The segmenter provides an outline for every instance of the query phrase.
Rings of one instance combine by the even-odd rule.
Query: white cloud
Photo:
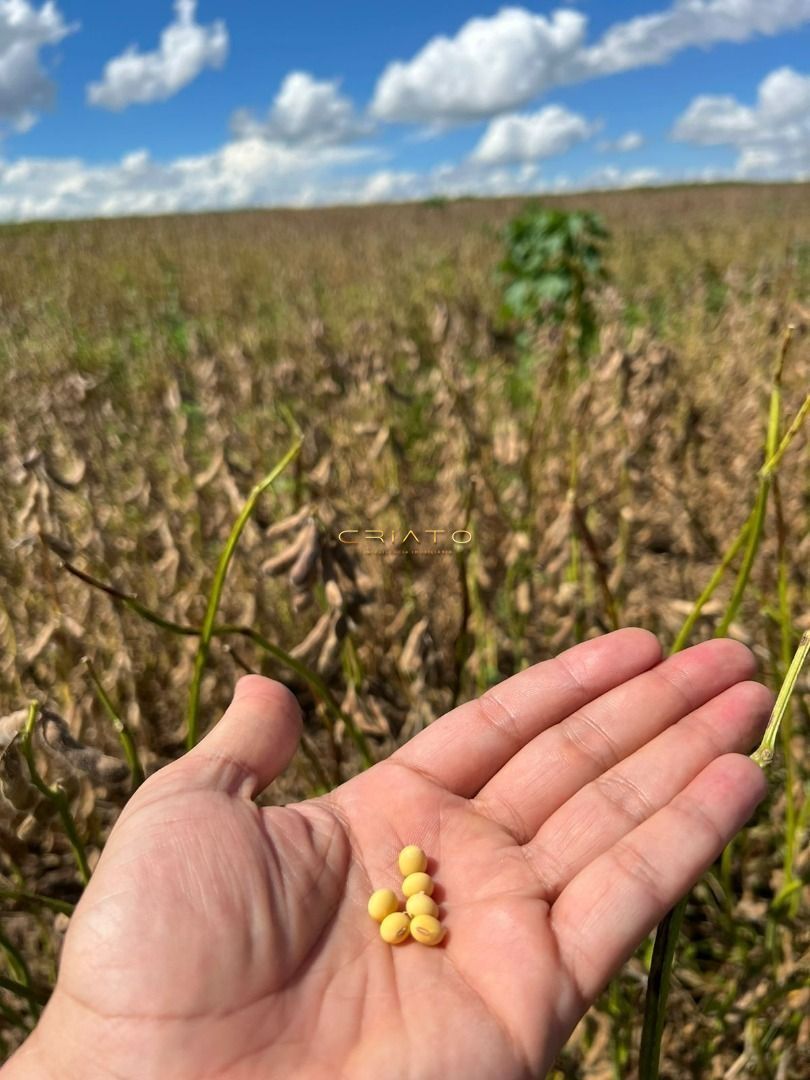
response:
[[[558,105],[549,105],[532,114],[511,114],[497,118],[490,123],[472,155],[473,160],[489,164],[506,164],[532,161],[562,154],[578,143],[588,139],[597,130],[598,125],[589,121],[584,117]]]
[[[666,182],[675,182],[675,177],[665,177],[657,168],[647,167],[625,170],[620,169],[616,166],[608,165],[587,175],[578,182],[579,190],[604,190],[623,189],[652,186]]]
[[[613,25],[595,44],[585,45],[587,17],[572,9],[560,9],[545,17],[517,7],[504,8],[493,16],[468,20],[453,38],[442,36],[431,39],[412,59],[388,64],[377,84],[372,105],[372,114],[386,121],[444,126],[487,118],[525,105],[549,88],[664,62],[688,46],[706,47],[721,41],[742,42],[758,34],[773,35],[810,21],[810,0],[676,0],[668,9]]]
[[[539,169],[535,163],[527,163],[517,167],[491,166],[469,161],[458,163],[444,163],[425,173],[384,169],[337,189],[335,197],[340,201],[366,204],[381,202],[414,201],[437,196],[451,198],[467,196],[496,197],[504,195],[537,192],[541,183]]]
[[[652,169],[624,172],[612,166],[578,180],[563,176],[552,180],[544,176],[536,162],[511,165],[466,161],[442,164],[427,172],[401,171],[385,168],[359,172],[357,166],[374,162],[374,152],[349,146],[291,147],[254,137],[231,141],[212,153],[181,158],[165,164],[153,160],[145,149],[132,152],[117,161],[104,164],[89,164],[77,158],[26,158],[11,162],[0,161],[0,220],[22,220],[200,211],[255,206],[300,206],[421,200],[433,196],[493,196],[643,185],[662,179]]]
[[[202,26],[195,21],[197,0],[174,0],[175,20],[161,32],[159,48],[152,52],[141,53],[134,44],[106,63],[101,82],[90,84],[87,89],[87,100],[91,104],[114,110],[121,110],[133,104],[142,104],[168,99],[195,79],[206,67],[219,68],[225,63],[229,45],[228,33],[224,21],[218,20],[208,26]]]
[[[298,205],[305,201],[302,192],[320,190],[328,201],[333,176],[339,176],[340,169],[372,156],[359,148],[337,147],[304,150],[271,143],[258,138],[231,141],[212,153],[180,158],[168,163],[155,162],[145,150],[136,151],[111,164],[89,164],[77,158],[25,158],[6,163],[0,160],[0,219],[23,220],[31,219],[165,213],[184,210],[224,209],[254,205]]]
[[[424,123],[451,123],[481,119],[526,103],[548,87],[560,82],[584,40],[586,19],[582,14],[569,10],[558,10],[548,18],[517,8],[505,8],[492,18],[473,18],[466,23],[454,38],[437,37],[428,42],[412,60],[389,64],[378,81],[371,108],[373,114],[383,120]]]
[[[266,118],[258,120],[247,110],[239,110],[232,116],[231,127],[237,137],[259,137],[292,145],[323,145],[344,143],[370,133],[370,124],[357,117],[351,101],[339,93],[339,81],[318,81],[306,72],[295,71],[286,76]]]
[[[52,0],[37,8],[26,0],[0,0],[0,122],[5,121],[21,132],[29,129],[36,121],[36,111],[48,107],[53,99],[54,87],[40,65],[40,50],[46,46],[53,46],[77,29],[77,25],[68,25],[56,5]]]
[[[469,161],[457,165],[449,164],[442,165],[427,173],[381,170],[340,192],[341,201],[367,203],[383,201],[411,201],[436,196],[454,197],[471,196],[490,197],[619,189],[658,185],[668,180],[658,170],[649,168],[624,171],[613,166],[606,167],[576,179],[561,174],[552,179],[544,177],[536,163],[527,163],[517,167],[485,166]]]
[[[788,67],[782,67],[770,73],[759,85],[756,103],[752,106],[744,105],[732,96],[703,95],[695,98],[676,123],[673,133],[675,139],[705,146],[729,146],[738,149],[737,173],[742,176],[764,176],[790,178],[810,177],[810,75],[803,75]]]
[[[741,43],[759,34],[772,35],[798,26],[810,19],[810,0],[677,0],[670,8],[663,11],[634,18],[609,29],[598,43],[584,50],[579,57],[581,75],[604,75],[664,62],[683,49],[692,46],[707,47],[718,42]]]
[[[602,140],[597,145],[597,149],[601,152],[631,152],[641,148],[645,142],[644,136],[639,131],[628,131],[614,140]]]

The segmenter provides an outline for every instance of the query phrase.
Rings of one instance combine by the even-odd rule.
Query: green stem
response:
[[[72,915],[75,905],[68,902],[26,890],[10,888],[0,888],[0,899],[18,901],[23,901],[44,906],[57,913]]]
[[[792,621],[789,584],[788,540],[778,476],[772,478],[772,490],[776,522],[777,542],[777,581],[778,615],[780,638],[780,670],[783,680],[790,668],[794,637]],[[794,879],[794,862],[797,838],[796,822],[797,810],[795,797],[796,777],[796,766],[792,744],[792,711],[789,707],[785,712],[781,730],[783,755],[785,762],[785,816],[784,879],[783,889],[790,889]],[[791,906],[794,915],[799,901],[799,893],[791,893]]]
[[[201,632],[198,628],[173,622],[164,618],[140,602],[135,594],[126,593],[96,578],[63,559],[60,567],[86,584],[103,592],[113,599],[118,601],[145,620],[169,632],[183,636],[197,636]]]
[[[52,802],[56,808],[74,855],[83,884],[87,885],[90,878],[90,871],[83,844],[79,836],[65,793],[59,789],[49,787],[40,776],[35,761],[32,744],[32,737],[39,707],[36,702],[30,702],[27,720],[20,740],[20,749],[27,763],[32,782],[42,795]]]
[[[688,897],[684,897],[664,918],[657,928],[646,992],[638,1071],[640,1080],[652,1080],[659,1075],[660,1052],[674,956]]]
[[[193,747],[197,741],[201,682],[208,656],[216,617],[227,573],[239,540],[260,496],[272,485],[280,474],[298,453],[303,439],[298,435],[289,449],[276,466],[252,489],[244,506],[233,526],[217,565],[200,635],[189,695],[187,718],[187,748]]]
[[[764,735],[759,747],[751,756],[752,760],[762,767],[768,765],[774,757],[776,739],[780,725],[789,707],[791,697],[802,668],[810,652],[810,630],[804,633],[785,676]]]
[[[452,707],[457,706],[463,687],[463,678],[467,660],[475,648],[475,641],[470,629],[471,611],[470,590],[468,578],[469,564],[468,558],[460,547],[456,546],[454,554],[459,584],[460,602],[461,610],[459,627],[454,647],[454,673],[452,691]],[[470,482],[465,501],[464,528],[469,529],[476,494],[475,479]]]
[[[692,610],[679,631],[671,650],[673,654],[682,650],[686,645],[693,629],[705,605],[714,593],[721,581],[728,567],[741,549],[747,538],[754,515],[753,510],[725,553],[720,563],[694,605]]]
[[[725,636],[741,605],[759,548],[763,531],[773,469],[760,474],[758,489],[746,550],[728,607],[716,631],[716,637]],[[766,463],[776,455],[778,447],[781,410],[781,381],[785,358],[791,340],[793,327],[789,327],[784,336],[780,353],[774,367],[769,405],[769,412],[764,455]]]
[[[297,673],[323,702],[331,718],[342,719],[353,740],[360,751],[365,767],[375,764],[367,741],[352,719],[341,710],[325,683],[318,674],[264,637],[257,631],[250,627],[227,624],[213,626],[212,636],[239,635],[249,639],[284,665]],[[172,622],[163,618],[140,602],[132,595],[117,589],[64,561],[63,568],[90,586],[104,592],[149,622],[174,634],[193,637],[202,634],[198,627]]]
[[[770,478],[763,478],[760,482],[751,523],[747,531],[747,542],[742,564],[737,577],[729,604],[716,630],[715,637],[725,637],[733,621],[742,602],[762,537],[770,483]]]
[[[671,970],[687,897],[663,919],[656,933],[646,997],[641,1042],[639,1080],[659,1080],[660,1050]],[[759,547],[763,529],[772,472],[766,469],[778,453],[781,404],[781,377],[793,329],[789,326],[782,340],[779,354],[773,368],[765,448],[765,468],[761,470],[755,506],[746,526],[747,540],[746,551],[729,604],[716,632],[717,637],[725,635],[741,603]],[[782,715],[776,716],[776,706],[763,743],[752,759],[765,765],[773,755],[773,743]],[[676,643],[683,644],[689,635],[681,630]],[[800,426],[794,422],[789,431],[792,440]],[[789,444],[784,441],[779,450],[782,454]],[[801,666],[800,661],[793,677],[794,684]],[[782,701],[785,683],[776,704]],[[766,742],[770,732],[771,743]],[[783,710],[787,707],[788,693]]]
[[[100,702],[118,735],[132,778],[132,786],[133,792],[145,779],[143,770],[139,760],[133,737],[128,727],[118,715],[97,674],[90,658],[86,656],[82,659],[86,666]]]
[[[810,413],[810,394],[808,394],[793,421],[787,430],[778,447],[763,466],[760,472],[760,476],[769,476],[775,472],[793,439],[802,426],[805,420]]]
[[[50,991],[36,987],[28,986],[0,975],[0,989],[13,993],[27,1001],[30,1004],[34,1004],[38,1006],[44,1006],[47,1002],[50,995]]]
[[[214,635],[238,634],[247,637],[265,651],[295,672],[304,680],[316,696],[319,697],[333,720],[342,720],[362,757],[365,766],[370,767],[374,762],[367,740],[351,718],[343,712],[325,682],[320,675],[251,628],[247,627],[225,624],[213,628]]]
[[[0,948],[5,954],[10,973],[20,983],[30,988],[31,984],[30,972],[23,955],[0,928]],[[32,1001],[30,1005],[32,1015],[35,1021],[39,1018],[40,1009],[37,1003]]]

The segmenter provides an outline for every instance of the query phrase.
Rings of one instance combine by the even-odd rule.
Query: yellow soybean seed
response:
[[[389,915],[397,911],[399,907],[399,902],[397,897],[391,889],[377,889],[371,896],[368,902],[368,913],[376,922],[382,922]]]
[[[413,938],[423,944],[430,946],[438,944],[444,936],[444,929],[438,919],[429,914],[420,914],[412,918],[410,924],[410,933]]]
[[[414,873],[426,871],[427,857],[422,849],[415,845],[407,845],[400,853],[398,859],[399,869],[404,878]]]
[[[402,888],[405,897],[408,898],[418,893],[423,892],[429,896],[433,893],[434,885],[433,880],[427,873],[421,872],[416,872],[407,876],[403,881]]]
[[[430,896],[423,892],[419,892],[409,897],[406,903],[406,912],[412,917],[423,915],[427,915],[437,917],[439,909],[437,904]]]
[[[382,921],[380,928],[380,933],[383,940],[390,944],[400,944],[408,938],[410,930],[410,922],[409,918],[405,913],[399,912],[395,912],[386,916]]]

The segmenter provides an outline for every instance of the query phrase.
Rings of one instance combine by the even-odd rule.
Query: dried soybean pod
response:
[[[127,764],[93,747],[88,747],[73,736],[63,717],[43,707],[40,713],[42,719],[41,730],[43,743],[46,749],[75,769],[88,775],[96,782],[109,785],[119,784],[128,779],[130,774]]]
[[[432,879],[427,873],[421,872],[409,874],[404,880],[402,887],[403,892],[406,898],[410,897],[421,892],[431,895],[434,888],[434,884]]]
[[[314,518],[310,518],[302,531],[303,543],[299,553],[289,572],[289,582],[295,588],[301,588],[310,577],[320,553],[320,543],[317,525]]]
[[[401,944],[409,937],[410,931],[410,918],[404,913],[398,912],[387,915],[380,925],[380,933],[383,940],[390,944]]]
[[[425,871],[427,866],[427,858],[423,850],[415,845],[407,845],[400,853],[398,859],[399,869],[404,878],[414,873]]]
[[[301,509],[291,516],[268,527],[265,532],[265,536],[268,540],[287,535],[302,525],[311,513],[311,507],[306,503]]]
[[[371,896],[368,902],[368,913],[374,920],[380,923],[389,915],[398,911],[399,905],[398,899],[392,890],[383,888],[375,891]]]
[[[261,569],[263,573],[270,575],[279,573],[295,563],[306,543],[307,537],[307,532],[302,529],[294,538],[281,552],[267,558],[262,564]]]

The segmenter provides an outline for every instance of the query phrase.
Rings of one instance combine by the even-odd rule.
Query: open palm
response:
[[[257,676],[245,677],[222,721],[190,754],[154,775],[130,801],[117,823],[67,933],[58,984],[37,1030],[9,1065],[9,1076],[152,1078],[397,1078],[542,1076],[583,1012],[640,940],[710,864],[765,794],[762,772],[745,757],[767,719],[772,696],[751,678],[754,665],[750,651],[731,641],[706,642],[662,662],[654,636],[631,628],[588,642],[521,673],[445,716],[386,760],[328,795],[284,808],[259,808],[252,800],[290,760],[299,739],[301,714],[283,685]],[[447,936],[438,948],[385,945],[365,910],[372,889],[400,886],[396,854],[408,842],[427,850]]]

